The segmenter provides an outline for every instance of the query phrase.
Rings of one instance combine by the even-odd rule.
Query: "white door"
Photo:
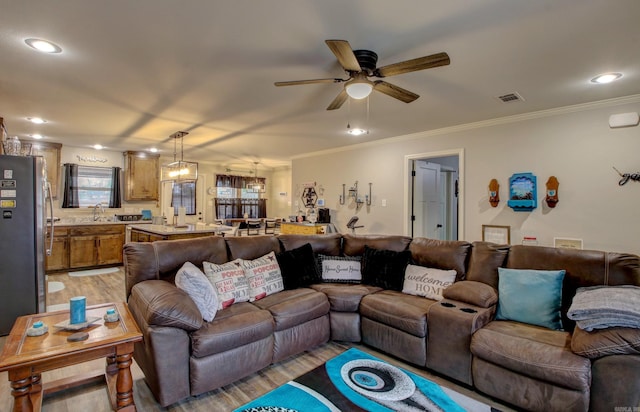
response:
[[[414,195],[414,208],[413,237],[425,237],[433,239],[445,239],[445,229],[443,226],[443,213],[445,206],[441,176],[441,166],[438,164],[417,160],[415,164]]]

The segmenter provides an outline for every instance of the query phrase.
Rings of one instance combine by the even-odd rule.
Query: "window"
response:
[[[188,182],[174,182],[172,188],[172,196],[171,205],[174,210],[174,216],[178,216],[178,208],[181,206],[185,207],[186,211],[186,215],[196,215],[196,182],[192,181]]]
[[[257,178],[228,175],[216,175],[216,185],[217,189],[216,206],[216,215],[218,219],[231,218],[242,218],[246,215],[250,218],[262,218],[266,217],[266,200],[260,198],[260,193],[250,188],[250,183],[255,182]],[[266,179],[262,178],[258,178],[261,184],[265,184]]]
[[[113,174],[111,168],[86,166],[78,166],[78,195],[79,207],[91,207],[100,203],[104,205],[108,205],[110,201],[111,193],[113,185]]]
[[[83,166],[70,163],[64,164],[64,187],[62,208],[92,207],[98,204],[101,204],[110,208],[121,208],[121,180],[119,167],[105,167]]]

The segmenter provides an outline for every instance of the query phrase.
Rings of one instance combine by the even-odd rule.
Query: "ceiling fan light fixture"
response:
[[[371,93],[373,89],[373,85],[370,81],[366,80],[355,79],[353,82],[349,82],[345,87],[346,92],[351,98],[356,99],[362,99],[368,97]]]

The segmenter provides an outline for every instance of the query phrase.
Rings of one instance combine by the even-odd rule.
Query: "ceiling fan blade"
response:
[[[410,72],[448,65],[450,64],[450,59],[447,53],[442,52],[435,54],[392,64],[378,68],[375,70],[373,75],[377,77],[387,77]]]
[[[339,109],[347,99],[349,97],[348,96],[345,89],[343,89],[336,97],[327,108],[327,110],[332,110]]]
[[[345,81],[344,79],[336,78],[328,78],[324,79],[316,79],[304,80],[290,81],[274,82],[275,86],[283,86],[298,85],[304,84],[327,83],[340,83]]]
[[[375,90],[388,95],[404,102],[409,103],[419,98],[419,95],[397,86],[380,80],[374,82],[374,88]]]
[[[351,47],[347,41],[343,40],[326,40],[325,42],[334,54],[342,67],[347,71],[358,72],[362,71],[359,63]]]

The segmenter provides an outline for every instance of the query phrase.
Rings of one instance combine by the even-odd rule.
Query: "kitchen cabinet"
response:
[[[167,237],[148,233],[133,229],[131,232],[131,242],[152,242],[160,240],[165,240],[170,239]]]
[[[53,246],[51,255],[46,257],[46,272],[52,272],[91,267],[123,264],[122,252],[125,238],[125,224],[109,224],[107,225],[87,225],[55,226]]]
[[[51,254],[45,257],[45,271],[49,272],[50,271],[65,270],[69,268],[69,258],[68,235],[68,228],[60,227],[55,226]],[[47,243],[50,238],[50,229],[47,229]],[[49,248],[50,244],[46,243],[46,248]]]
[[[61,166],[60,155],[62,144],[50,142],[23,140],[21,141],[23,142],[32,144],[32,155],[37,155],[42,156],[45,160],[45,164],[47,179],[51,187],[52,199],[58,199],[58,191],[60,187],[59,183],[60,181],[60,172]]]
[[[159,173],[160,169],[159,160],[159,155],[144,152],[134,151],[128,151],[123,154],[125,157],[125,185],[124,196],[126,201],[157,201],[159,198]]]
[[[122,252],[124,241],[124,225],[86,225],[88,226],[71,227],[69,235],[69,267],[74,268],[118,264],[123,263]]]
[[[97,265],[96,252],[96,237],[92,235],[86,235],[82,236],[74,235],[69,238],[69,245],[70,257],[69,255],[70,268],[88,267]]]

